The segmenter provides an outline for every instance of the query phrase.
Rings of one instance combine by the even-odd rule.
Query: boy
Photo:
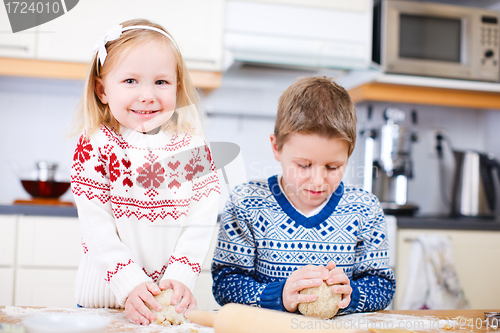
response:
[[[266,180],[249,182],[236,187],[225,207],[212,266],[213,292],[218,304],[240,303],[295,313],[298,303],[314,301],[318,296],[298,293],[303,289],[319,285],[324,281],[337,292],[343,294],[339,313],[348,313],[381,310],[389,305],[395,290],[395,276],[388,266],[388,247],[384,214],[376,197],[357,187],[345,186],[341,180],[356,139],[356,117],[353,103],[344,89],[325,77],[302,78],[288,88],[280,98],[274,133],[271,137],[272,152],[282,167],[282,175],[273,176]]]

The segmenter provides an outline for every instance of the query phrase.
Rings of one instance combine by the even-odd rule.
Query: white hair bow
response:
[[[176,49],[178,49],[177,45],[171,36],[162,30],[154,27],[148,26],[136,25],[138,26],[130,26],[123,28],[122,25],[116,25],[107,31],[105,35],[98,41],[94,44],[93,54],[97,53],[101,66],[103,66],[107,55],[106,47],[105,46],[107,42],[115,40],[119,38],[124,31],[135,29],[143,29],[155,31],[162,34],[168,38],[173,44]]]
[[[112,41],[118,39],[121,35],[123,30],[122,25],[116,25],[107,31],[105,35],[98,41],[95,43],[93,51],[94,55],[96,52],[97,54],[102,67],[107,56],[106,46],[105,48],[105,46],[108,41]]]

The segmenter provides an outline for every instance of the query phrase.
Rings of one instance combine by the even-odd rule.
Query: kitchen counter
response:
[[[69,217],[78,217],[77,212],[77,208],[74,206],[66,206],[44,205],[36,205],[20,204],[18,205],[0,205],[0,215],[17,215],[40,216]]]
[[[496,231],[500,231],[500,221],[492,219],[480,218],[452,218],[441,216],[418,216],[414,217],[402,216],[397,216],[397,225],[399,229],[432,229],[455,230],[472,230],[485,231],[489,230]],[[39,216],[70,217],[78,217],[77,211],[76,207],[66,206],[34,205],[16,205],[0,204],[0,215],[16,215]]]
[[[493,332],[498,331],[491,328],[487,329],[484,322],[484,311],[500,311],[496,310],[428,310],[382,311],[337,317],[332,321],[327,321],[323,323],[330,323],[343,322],[345,329],[360,329],[373,328],[377,329],[405,327],[409,330],[395,330],[391,332],[407,332],[414,331],[437,332],[461,332],[465,330],[469,332]],[[180,332],[179,327],[164,327],[153,324],[147,327],[132,324],[126,318],[123,310],[99,309],[50,308],[4,307],[0,307],[0,324],[20,324],[24,318],[38,314],[49,314],[64,312],[103,316],[110,320],[110,325],[107,332],[167,332],[171,331]],[[183,332],[213,332],[213,329],[193,324],[185,324]],[[314,332],[315,330],[304,329],[303,331],[309,331]]]
[[[431,229],[454,230],[465,230],[488,231],[500,231],[500,221],[494,219],[482,218],[462,217],[452,218],[444,216],[425,216],[419,217],[397,216],[397,225],[399,229]]]

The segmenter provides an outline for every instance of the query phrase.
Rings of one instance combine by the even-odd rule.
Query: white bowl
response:
[[[50,314],[31,317],[22,321],[27,333],[56,333],[60,332],[71,333],[105,333],[109,323],[109,321],[103,318],[94,316],[75,314]]]

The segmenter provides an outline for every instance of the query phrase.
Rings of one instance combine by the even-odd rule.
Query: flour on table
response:
[[[176,326],[166,326],[155,324],[154,323],[147,326],[142,326],[131,323],[126,317],[124,311],[109,309],[63,308],[52,307],[44,308],[27,308],[15,306],[7,306],[3,309],[0,309],[0,317],[7,316],[14,319],[16,323],[21,324],[22,320],[31,316],[38,315],[63,313],[82,314],[103,317],[109,320],[110,324],[108,328],[108,332],[120,332],[127,329],[133,329],[135,333],[161,333],[165,332],[172,333],[214,333],[214,329],[191,323],[184,324]]]
[[[459,326],[458,322],[455,319],[445,320],[430,316],[419,317],[417,316],[383,313],[357,313],[359,314],[354,314],[339,316],[324,322],[328,323],[331,328],[358,329],[362,330],[371,329],[373,333],[379,330],[385,330],[385,332],[391,332],[389,330],[396,330],[392,332],[403,330],[410,331],[423,331],[445,329],[448,327]]]

